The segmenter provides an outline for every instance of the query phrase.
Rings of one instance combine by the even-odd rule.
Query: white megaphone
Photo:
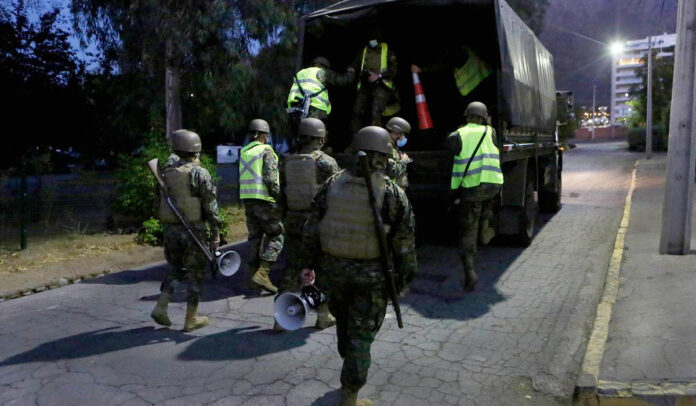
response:
[[[274,306],[274,316],[277,323],[286,330],[296,330],[302,327],[309,312],[313,310],[303,296],[291,292],[287,292],[280,295],[275,299]]]
[[[222,276],[228,277],[233,275],[237,272],[240,267],[241,263],[241,257],[235,250],[231,250],[223,253],[217,250],[214,254],[217,265],[218,271]]]

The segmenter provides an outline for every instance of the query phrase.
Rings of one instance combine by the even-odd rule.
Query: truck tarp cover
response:
[[[413,95],[410,83],[410,63],[426,64],[430,62],[446,59],[453,49],[469,46],[486,61],[500,69],[500,76],[496,85],[500,87],[497,99],[481,100],[494,107],[492,112],[508,123],[508,127],[525,127],[551,132],[555,129],[556,99],[552,56],[504,0],[346,0],[305,16],[301,21],[300,37],[302,53],[300,63],[306,64],[315,56],[321,54],[330,58],[335,69],[351,64],[368,40],[376,36],[387,42],[395,50],[399,64],[399,78],[397,82],[402,103]],[[460,111],[455,120],[462,121]],[[454,111],[445,109],[449,115]],[[446,124],[453,124],[443,119]]]

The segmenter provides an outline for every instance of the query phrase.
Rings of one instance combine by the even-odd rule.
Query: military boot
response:
[[[169,293],[165,292],[161,292],[156,305],[151,314],[151,318],[158,324],[165,326],[170,326],[173,324],[168,317],[167,311],[170,298]]]
[[[315,328],[322,330],[335,325],[336,324],[336,320],[329,311],[328,304],[324,303],[317,308],[317,319],[315,324]]]
[[[208,318],[204,316],[197,316],[197,305],[189,304],[188,303],[187,307],[185,323],[183,331],[188,332],[204,327],[208,325]]]
[[[478,280],[475,270],[471,269],[467,269],[469,270],[465,270],[464,279],[462,282],[462,287],[465,292],[469,292],[474,291],[477,284]]]
[[[274,294],[277,293],[277,289],[270,280],[269,275],[271,264],[267,261],[261,261],[261,264],[257,271],[254,273],[251,279],[253,282],[269,292]]]
[[[341,390],[341,401],[340,406],[373,406],[372,400],[367,399],[357,399],[358,393],[357,391],[352,391],[342,387]]]

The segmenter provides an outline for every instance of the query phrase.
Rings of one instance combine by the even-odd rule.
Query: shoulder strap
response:
[[[482,143],[487,133],[488,125],[484,126],[484,132],[479,141],[475,149],[469,159],[465,168],[464,173],[461,179],[465,178],[471,163]]]

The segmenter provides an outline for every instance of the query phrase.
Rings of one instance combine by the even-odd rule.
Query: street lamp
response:
[[[609,48],[612,55],[617,56],[623,53],[624,49],[624,45],[623,41],[615,41],[611,43]]]

